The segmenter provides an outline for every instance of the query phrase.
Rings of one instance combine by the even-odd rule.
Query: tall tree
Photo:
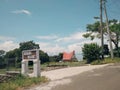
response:
[[[36,44],[32,41],[25,41],[27,42],[22,42],[18,45],[20,45],[20,50],[26,50],[35,49],[39,49],[40,48],[38,44]]]
[[[116,50],[118,50],[120,39],[120,24],[118,20],[114,19],[113,20],[109,20],[109,24],[110,28],[111,38],[110,38],[113,43],[115,46]],[[89,37],[93,37],[91,39],[93,40],[95,37],[100,38],[101,38],[100,30],[100,26],[99,22],[96,22],[92,24],[88,24],[86,28],[87,28],[87,31],[90,31],[82,36],[84,37],[87,38]],[[108,33],[106,29],[105,22],[103,22],[103,33],[106,37],[108,34]],[[98,33],[96,36],[91,33],[94,33],[95,32]]]

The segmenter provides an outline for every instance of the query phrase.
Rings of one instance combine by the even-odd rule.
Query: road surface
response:
[[[75,67],[71,67],[60,69],[55,70],[47,71],[42,72],[41,75],[46,77],[50,79],[51,81],[49,83],[45,84],[32,87],[27,88],[26,90],[53,90],[54,87],[61,85],[69,85],[72,81],[72,77],[78,76],[85,72],[92,71],[95,69],[98,69],[103,68],[109,65],[107,64],[103,65],[91,65],[83,66]]]
[[[51,90],[120,90],[120,64],[115,64],[113,65],[109,65],[103,68],[95,69],[91,71],[85,72],[81,74],[71,77],[68,78],[72,80],[73,81],[67,84],[64,84],[58,85],[52,88]]]

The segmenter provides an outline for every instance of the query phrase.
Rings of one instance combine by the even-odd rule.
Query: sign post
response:
[[[40,76],[40,65],[39,54],[39,50],[38,49],[34,49],[32,50],[24,50],[22,53],[22,68],[21,73],[26,76],[29,75],[28,70],[28,63],[29,61],[33,61],[33,72],[31,76],[36,77]]]

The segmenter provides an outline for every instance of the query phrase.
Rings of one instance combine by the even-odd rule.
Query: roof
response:
[[[75,51],[73,51],[69,53],[64,52],[63,55],[63,60],[65,61],[69,61],[74,57],[75,53]]]

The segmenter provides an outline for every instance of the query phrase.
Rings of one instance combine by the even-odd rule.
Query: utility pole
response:
[[[104,58],[104,51],[103,53],[104,49],[104,43],[103,30],[103,18],[102,14],[103,10],[103,0],[100,0],[100,24],[101,36],[101,47],[102,51],[101,49],[102,57],[103,60]]]
[[[113,53],[113,49],[111,39],[111,35],[109,27],[108,19],[106,7],[106,0],[104,0],[103,7],[104,5],[104,11],[106,19],[106,23],[108,35],[109,40],[110,48],[111,59],[115,58],[114,57]]]

